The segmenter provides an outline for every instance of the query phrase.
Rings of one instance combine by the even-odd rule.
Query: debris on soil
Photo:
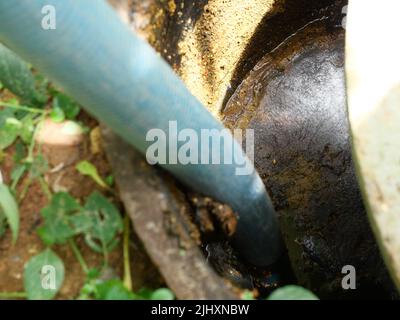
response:
[[[246,266],[242,264],[232,248],[228,242],[212,242],[206,245],[205,249],[207,256],[207,260],[215,269],[220,275],[231,281],[237,286],[243,289],[254,290],[253,279],[246,267]]]
[[[190,201],[195,208],[196,215],[195,219],[199,224],[201,230],[205,233],[210,233],[218,231],[222,231],[225,236],[229,238],[233,236],[236,231],[238,220],[237,216],[232,209],[228,205],[220,203],[208,197],[204,197],[194,194],[190,194],[188,197]]]
[[[52,172],[58,171],[72,164],[85,157],[85,144],[87,141],[80,126],[72,121],[66,121],[62,123],[57,123],[47,118],[40,126],[36,135],[35,136],[36,143],[43,157],[47,160]]]
[[[202,232],[201,235],[201,244],[208,263],[210,263],[219,275],[228,280],[237,287],[241,289],[252,290],[255,296],[265,296],[282,283],[279,274],[283,269],[279,267],[261,268],[256,268],[245,263],[232,246],[229,241],[235,233],[238,220],[237,216],[229,206],[218,202],[208,197],[205,197],[189,191],[187,194],[188,199],[193,207],[194,219]]]

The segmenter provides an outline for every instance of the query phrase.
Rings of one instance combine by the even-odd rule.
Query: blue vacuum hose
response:
[[[216,129],[220,131],[224,128],[188,90],[180,79],[151,46],[134,34],[124,25],[111,7],[104,0],[0,0],[0,41],[29,62],[84,106],[88,112],[110,127],[119,135],[143,153],[153,144],[145,139],[150,129],[160,129],[167,133],[169,131],[170,121],[176,121],[178,131],[189,128],[195,131],[200,138],[202,129]],[[194,190],[231,206],[238,214],[238,226],[232,242],[239,252],[251,263],[258,266],[270,265],[278,259],[282,250],[281,236],[275,212],[261,179],[254,169],[250,175],[236,175],[239,164],[168,164],[161,165],[178,179]],[[45,30],[42,26],[43,15],[42,10],[47,5],[53,6],[56,14],[55,29]],[[254,167],[230,133],[225,139],[225,143],[235,144],[236,159],[245,159],[248,167]],[[178,149],[186,143],[178,140]],[[222,160],[224,152],[221,148],[220,153]]]

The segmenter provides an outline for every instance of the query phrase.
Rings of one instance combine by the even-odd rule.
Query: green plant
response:
[[[82,235],[90,248],[95,251],[104,254],[105,260],[108,252],[112,250],[118,242],[117,236],[122,230],[122,221],[120,213],[117,209],[109,200],[99,193],[95,192],[90,195],[87,200],[85,206],[80,206],[73,197],[66,193],[61,192],[53,195],[50,205],[41,210],[42,217],[44,218],[44,224],[38,231],[41,238],[47,245],[60,244],[66,243],[68,239],[77,235]]]
[[[42,109],[34,107],[30,107],[19,104],[18,99],[10,99],[6,101],[0,101],[0,153],[3,154],[5,149],[14,144],[16,145],[16,155],[15,159],[18,164],[13,170],[11,174],[12,183],[10,187],[5,185],[1,181],[0,190],[0,236],[4,233],[6,225],[10,227],[14,244],[17,240],[19,225],[19,215],[17,202],[14,196],[17,184],[29,167],[17,156],[23,153],[24,145],[29,145],[30,155],[33,151],[33,137],[36,125],[44,118],[46,111]],[[1,89],[4,87],[15,93],[22,100],[29,103],[35,104],[45,100],[42,94],[37,90],[34,77],[29,66],[9,50],[0,44],[0,75]]]
[[[313,293],[308,290],[298,286],[290,285],[278,289],[273,292],[269,297],[268,300],[318,300],[318,299]]]
[[[54,194],[49,205],[41,210],[41,214],[44,220],[43,226],[38,229],[38,233],[44,243],[49,246],[56,244],[62,244],[67,243],[68,239],[80,233],[83,229],[88,227],[85,225],[83,226],[78,224],[84,219],[81,219],[83,210],[73,197],[66,193],[61,192],[61,193]]]
[[[254,300],[255,298],[253,292],[246,290],[243,293],[242,291],[241,298],[243,300]]]
[[[134,292],[126,287],[125,283],[116,278],[112,279],[104,280],[101,272],[97,269],[92,269],[88,271],[86,280],[78,298],[80,300],[94,299],[103,300],[172,300],[176,298],[170,289],[166,288],[162,288],[154,290],[144,288],[138,292]]]
[[[53,95],[52,112],[51,110],[50,116],[54,122],[62,122],[67,119],[68,120],[73,120],[77,117],[81,110],[79,105],[67,96],[62,93],[56,91],[52,91]]]
[[[103,180],[100,176],[96,167],[91,163],[85,160],[78,163],[76,166],[77,171],[83,175],[89,176],[90,177],[100,186],[105,189],[109,189],[109,186],[106,181]]]
[[[123,227],[121,216],[119,212],[114,205],[98,192],[94,192],[87,200],[84,210],[90,226],[84,233],[85,239],[90,248],[97,252],[102,252],[107,262],[107,254],[117,245],[118,241],[116,235],[122,231]]]
[[[13,168],[11,172],[10,186],[4,185],[0,179],[0,236],[4,233],[8,225],[12,233],[13,242],[17,241],[19,226],[18,202],[23,201],[32,183],[38,181],[50,203],[40,211],[43,222],[37,233],[47,248],[25,263],[23,280],[25,292],[0,292],[0,298],[21,299],[51,299],[55,297],[63,284],[65,273],[64,263],[55,252],[56,245],[69,245],[86,276],[86,281],[81,291],[79,299],[103,299],[107,300],[122,299],[174,299],[171,290],[163,288],[155,290],[144,289],[136,293],[132,292],[132,280],[130,276],[129,241],[130,220],[126,216],[124,223],[118,208],[107,198],[98,192],[92,193],[82,204],[68,193],[52,193],[44,177],[49,170],[48,162],[41,154],[35,151],[35,136],[44,120],[49,117],[54,121],[75,120],[80,113],[81,107],[66,95],[53,87],[46,78],[32,71],[31,67],[8,49],[0,44],[0,90],[7,89],[20,98],[0,101],[0,162],[10,146],[14,146]],[[123,234],[124,275],[122,279],[104,279],[103,272],[108,268],[108,253],[117,246],[122,230]],[[114,181],[112,174],[103,179],[94,165],[87,161],[82,161],[76,167],[79,172],[90,177],[105,190],[110,191]],[[90,269],[76,243],[76,237],[81,237],[92,250],[103,255],[103,264]],[[50,277],[54,270],[55,278]]]
[[[166,288],[161,288],[151,292],[149,298],[151,300],[173,300],[175,299],[174,295],[170,289]],[[147,297],[143,295],[143,292],[141,298]],[[140,297],[140,292],[139,295]]]
[[[0,150],[4,150],[13,144],[19,137],[26,145],[31,142],[35,127],[38,122],[42,120],[46,112],[40,109],[35,109],[23,106],[12,100],[6,102],[0,101],[0,107],[4,107],[0,111]]]
[[[54,298],[61,287],[64,280],[65,270],[63,262],[51,249],[48,248],[30,259],[26,264],[24,270],[24,285],[27,298],[31,300],[48,300]]]
[[[8,187],[1,183],[0,186],[0,235],[5,231],[5,223],[7,223],[10,227],[12,234],[13,243],[17,242],[19,227],[19,213],[17,204],[15,200]]]
[[[28,299],[49,299],[54,297],[61,286],[62,282],[64,269],[62,261],[50,249],[53,245],[68,243],[71,247],[82,267],[83,271],[87,274],[88,280],[83,290],[88,298],[92,286],[94,298],[108,298],[119,296],[123,293],[130,291],[122,285],[124,290],[117,286],[114,282],[107,285],[105,284],[97,288],[102,282],[97,280],[98,274],[89,269],[84,259],[75,243],[74,238],[79,235],[84,237],[88,246],[97,252],[103,253],[104,257],[104,266],[107,266],[107,257],[108,253],[115,245],[118,241],[117,236],[122,230],[122,220],[120,214],[114,205],[106,198],[97,192],[88,197],[85,206],[81,206],[72,196],[64,192],[53,194],[50,204],[41,210],[41,214],[44,220],[43,226],[39,228],[38,233],[42,240],[48,247],[46,250],[33,258],[27,263],[24,275],[24,283]],[[53,265],[52,262],[56,263],[54,267],[60,275],[60,282],[51,293],[46,295],[38,284],[37,272],[47,264]],[[111,293],[106,295],[109,289]]]
[[[125,287],[122,282],[118,279],[114,279],[103,281],[96,277],[88,279],[86,283],[81,290],[80,294],[79,299],[84,300],[88,299],[109,300],[132,300],[136,299],[136,295]]]
[[[4,46],[5,45],[0,44],[0,80],[4,87],[5,87],[18,96],[20,96],[23,100],[28,101],[33,101],[37,95],[35,87],[35,80],[33,75],[28,64],[22,60],[10,50]]]

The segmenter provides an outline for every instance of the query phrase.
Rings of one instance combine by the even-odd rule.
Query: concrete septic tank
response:
[[[190,90],[208,109],[230,129],[253,129],[255,133],[255,164],[278,212],[282,231],[290,263],[281,262],[271,268],[278,273],[290,273],[284,281],[296,281],[324,297],[334,298],[373,297],[391,297],[395,295],[394,287],[384,264],[368,219],[355,171],[347,106],[345,71],[345,29],[347,1],[271,0],[239,1],[214,0],[202,1],[177,0],[173,1],[111,1],[129,26],[149,41],[183,79]],[[357,272],[357,291],[344,291],[342,287],[343,267],[353,265]],[[236,263],[216,261],[220,269],[238,268],[246,285],[257,277],[251,271],[249,276]],[[214,250],[222,255],[221,246]],[[180,188],[184,195],[188,191]]]

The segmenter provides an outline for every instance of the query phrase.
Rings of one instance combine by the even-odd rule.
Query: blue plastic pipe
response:
[[[153,142],[146,141],[146,134],[152,129],[160,129],[168,134],[170,121],[177,121],[177,131],[188,128],[193,129],[201,136],[201,129],[223,129],[223,125],[213,117],[187,89],[180,79],[163,59],[157,55],[151,46],[134,34],[124,25],[111,7],[104,0],[0,0],[0,41],[29,62],[84,106],[88,112],[110,127],[132,145],[144,153]],[[237,164],[206,165],[202,164],[166,164],[162,166],[185,184],[195,190],[230,205],[239,214],[238,227],[232,243],[251,264],[262,266],[274,263],[281,254],[281,237],[275,213],[262,181],[256,172],[243,176],[236,175]],[[41,11],[47,5],[53,6],[56,12],[55,29],[43,30],[42,21],[48,11]],[[245,152],[236,147],[237,159],[243,158]],[[233,137],[229,134],[228,141],[235,143]],[[185,143],[178,142],[178,149]],[[246,156],[247,164],[253,168]],[[221,159],[224,151],[220,149]]]

